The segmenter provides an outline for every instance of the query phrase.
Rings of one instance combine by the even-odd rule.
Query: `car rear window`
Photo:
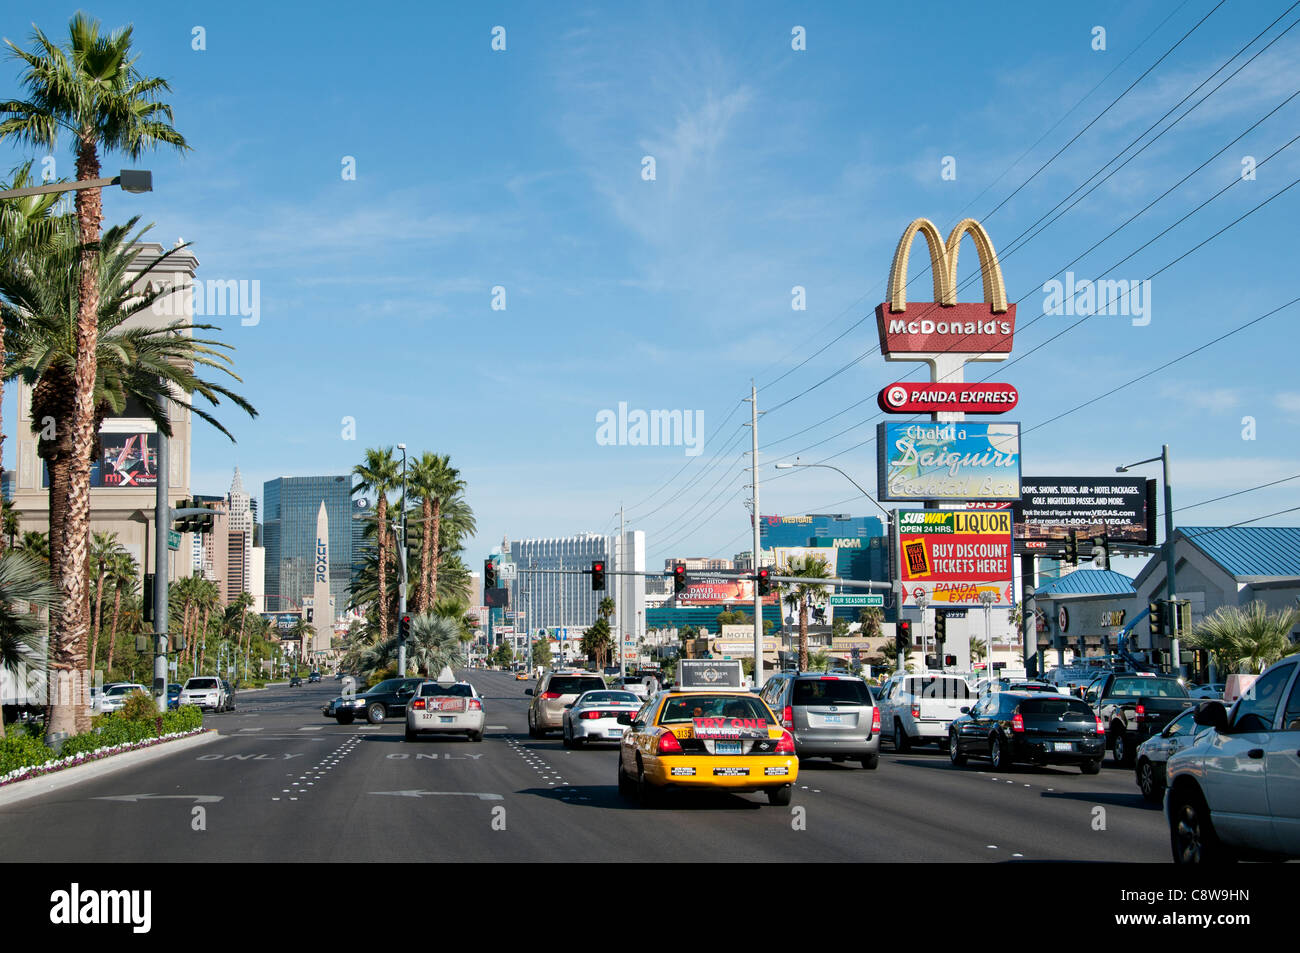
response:
[[[951,698],[964,699],[971,698],[972,694],[968,684],[961,678],[915,677],[908,679],[905,688],[911,694],[928,698]]]
[[[186,684],[186,689],[212,689],[217,688],[217,680],[214,678],[192,678]]]
[[[468,684],[442,684],[434,683],[423,685],[420,692],[421,697],[474,697],[471,688]]]
[[[713,717],[762,719],[770,725],[774,724],[766,705],[754,695],[697,694],[672,697],[666,703],[658,724],[688,723],[699,717]]]
[[[819,679],[799,679],[795,681],[792,696],[792,705],[823,704],[821,703],[873,705],[873,700],[866,684],[856,679],[835,678]]]
[[[593,691],[586,694],[582,700],[583,704],[629,703],[641,704],[641,698],[630,692],[612,691]]]
[[[1095,719],[1095,714],[1087,704],[1081,701],[1064,698],[1032,698],[1021,701],[1019,705],[1019,711],[1025,715],[1035,715],[1058,716],[1068,713],[1077,714],[1080,718],[1091,721]]]
[[[1109,694],[1114,697],[1160,697],[1189,698],[1187,691],[1176,679],[1162,678],[1129,677],[1116,679]]]
[[[603,679],[592,676],[557,676],[551,678],[545,691],[566,695],[576,695],[587,691],[603,689],[606,687]]]

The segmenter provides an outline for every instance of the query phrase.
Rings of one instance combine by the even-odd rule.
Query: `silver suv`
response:
[[[765,684],[759,695],[793,734],[797,754],[800,758],[827,757],[835,761],[858,760],[867,770],[878,767],[880,739],[880,714],[870,689],[863,679],[851,675],[787,672],[773,675]]]
[[[524,694],[533,696],[528,713],[528,726],[530,736],[535,738],[544,737],[548,731],[562,730],[566,706],[570,705],[583,693],[593,690],[605,690],[607,686],[603,677],[595,672],[572,670],[561,670],[544,672],[535,690],[526,688]]]

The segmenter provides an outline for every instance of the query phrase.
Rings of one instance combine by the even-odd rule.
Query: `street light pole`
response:
[[[1165,531],[1164,552],[1166,567],[1166,592],[1171,639],[1171,663],[1173,675],[1181,675],[1181,662],[1176,589],[1176,558],[1173,535],[1174,531],[1172,499],[1171,472],[1169,446],[1164,444],[1160,456],[1116,468],[1116,473],[1123,473],[1133,467],[1159,460],[1162,464],[1162,473],[1164,484],[1164,517]]]
[[[984,607],[984,614],[986,625],[986,643],[987,647],[986,662],[986,677],[992,678],[993,668],[993,644],[991,634],[991,609],[996,597],[992,592],[985,591],[980,593],[979,598]]]
[[[406,663],[407,651],[400,618],[405,617],[407,610],[407,565],[406,542],[406,471],[407,463],[406,444],[400,443],[396,446],[402,453],[402,487],[399,519],[400,527],[400,535],[397,548],[399,563],[399,611],[398,640],[398,677],[404,677],[406,673]],[[380,598],[386,598],[385,594],[380,593]]]

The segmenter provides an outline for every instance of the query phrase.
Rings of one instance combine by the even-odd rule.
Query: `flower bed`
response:
[[[19,767],[0,777],[0,787],[15,782],[40,776],[81,764],[102,759],[118,753],[150,747],[167,741],[204,733],[204,729],[198,728],[169,734],[139,741],[117,744],[50,760],[40,764]]]

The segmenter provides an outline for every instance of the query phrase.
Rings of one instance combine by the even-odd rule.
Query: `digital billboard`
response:
[[[1104,535],[1111,540],[1142,545],[1154,545],[1156,538],[1156,480],[1115,474],[1095,477],[1024,477],[1021,481],[1022,499],[1013,507],[1016,551],[1043,554],[1059,554],[1072,531],[1076,534],[1081,554],[1091,550],[1091,539]]]
[[[1014,603],[1012,517],[1010,510],[960,512],[930,511],[899,511],[899,563],[903,606],[916,606],[919,596],[925,596],[930,607],[982,606],[980,595],[985,592],[994,594],[993,605],[1006,607]]]
[[[885,422],[878,425],[877,438],[879,499],[883,501],[1018,501],[1020,497],[1020,427],[1018,422],[995,423],[983,422]]]

